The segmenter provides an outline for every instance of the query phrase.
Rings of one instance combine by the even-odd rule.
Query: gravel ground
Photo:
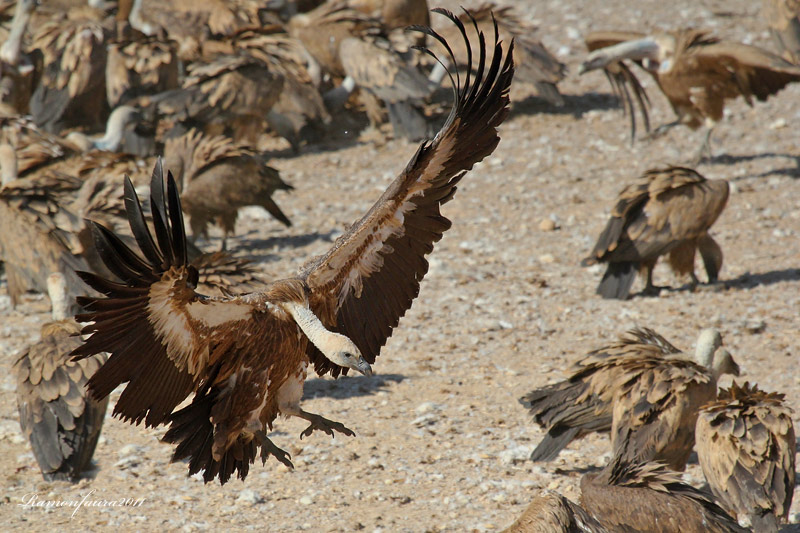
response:
[[[101,530],[198,531],[215,529],[285,531],[495,531],[510,524],[539,490],[550,487],[577,501],[579,476],[609,460],[609,439],[598,435],[573,443],[555,462],[535,465],[525,459],[542,436],[516,399],[531,389],[559,379],[572,361],[635,325],[652,327],[678,346],[690,351],[701,328],[716,325],[743,369],[743,378],[786,394],[787,402],[800,414],[798,311],[800,307],[800,155],[795,124],[800,118],[800,85],[791,86],[764,104],[734,103],[714,134],[714,157],[696,168],[707,177],[729,179],[733,193],[713,232],[725,254],[722,290],[691,292],[664,267],[656,269],[656,281],[676,288],[657,297],[606,302],[593,294],[603,270],[579,268],[602,228],[618,190],[643,171],[657,165],[688,162],[700,144],[702,134],[678,127],[656,141],[628,143],[628,126],[602,74],[575,75],[584,50],[580,36],[593,29],[665,28],[692,25],[713,28],[720,36],[772,48],[756,2],[741,0],[707,2],[622,0],[601,3],[569,0],[562,2],[517,2],[525,18],[538,24],[543,42],[569,66],[572,73],[560,86],[568,106],[555,110],[532,96],[533,88],[520,85],[512,90],[513,111],[501,131],[502,140],[494,155],[466,176],[454,201],[443,209],[454,225],[437,246],[419,296],[374,365],[377,376],[308,380],[304,408],[346,423],[358,436],[330,438],[319,433],[301,441],[302,420],[279,420],[273,440],[293,454],[294,472],[273,461],[253,467],[245,483],[235,479],[223,487],[186,476],[186,464],[170,464],[171,446],[158,442],[165,430],[131,426],[108,416],[95,456],[98,466],[94,477],[73,485],[44,482],[18,427],[11,367],[16,351],[37,338],[40,324],[47,319],[47,298],[33,297],[13,311],[0,285],[0,385],[5,393],[0,398],[1,520],[5,531]],[[295,225],[287,233],[264,213],[252,210],[239,220],[237,250],[258,260],[267,278],[290,274],[310,256],[324,252],[338,233],[371,205],[416,149],[412,143],[394,140],[381,146],[365,143],[273,161],[297,190],[276,198]],[[145,498],[139,506],[45,510],[19,506],[31,493],[48,500]],[[651,89],[654,125],[673,120],[667,101]],[[703,475],[696,463],[687,468],[687,480],[699,485]],[[791,522],[798,522],[799,497],[792,508]]]

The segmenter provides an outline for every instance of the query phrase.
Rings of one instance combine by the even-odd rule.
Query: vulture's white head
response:
[[[331,332],[325,340],[324,345],[320,349],[327,358],[334,363],[340,366],[352,369],[366,376],[371,376],[373,373],[370,364],[365,360],[357,346],[347,337],[337,333]]]
[[[714,360],[714,356],[717,351],[722,345],[722,338],[720,332],[713,328],[708,328],[701,331],[697,341],[695,355],[695,361],[699,364],[707,368],[712,368]]]

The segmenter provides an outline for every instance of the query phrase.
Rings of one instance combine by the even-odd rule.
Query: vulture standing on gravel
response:
[[[762,0],[762,14],[767,22],[774,41],[784,58],[794,64],[800,64],[800,0]]]
[[[532,461],[550,461],[556,458],[561,450],[572,441],[592,432],[606,432],[612,429],[614,405],[617,389],[623,384],[642,376],[641,367],[636,375],[629,373],[630,365],[647,360],[651,366],[681,352],[655,331],[645,328],[636,328],[626,333],[615,343],[593,351],[575,365],[578,369],[570,378],[532,391],[520,399],[538,425],[547,429],[547,433],[531,455]],[[694,357],[696,363],[709,369],[716,361],[715,353],[721,344],[719,333],[714,330],[704,330],[699,336]],[[684,366],[690,361],[673,358],[668,360]]]
[[[68,318],[68,298],[66,282],[61,274],[55,273],[48,278],[48,290],[51,300],[53,321],[42,325],[40,341],[30,346],[18,359],[15,366],[17,377],[17,402],[22,432],[29,441],[45,480],[75,480],[88,468],[100,434],[108,402],[107,398],[98,401],[86,397],[86,383],[106,359],[105,354],[98,354],[76,362],[72,360],[70,352],[81,345],[80,327],[72,318]]]
[[[716,397],[718,380],[724,374],[739,375],[739,367],[726,349],[718,349],[722,339],[716,330],[710,329],[703,332],[698,341],[698,352],[708,353],[713,346],[713,359],[699,364],[683,359],[643,358],[633,359],[622,364],[621,377],[616,381],[613,402],[611,437],[612,449],[616,451],[620,448],[623,438],[631,441],[628,451],[635,454],[630,460],[651,460],[665,463],[674,471],[684,471],[695,442],[695,428],[699,409]]]
[[[629,533],[745,533],[749,531],[741,527],[714,502],[710,495],[683,482],[679,473],[670,471],[661,463],[628,459],[634,455],[628,449],[635,445],[626,439],[620,453],[614,455],[609,464],[598,473],[585,474],[581,480],[581,506],[611,531]]]
[[[784,394],[762,392],[754,385],[739,386],[734,382],[730,388],[719,392],[717,400],[708,404],[701,410],[696,426],[698,459],[711,489],[723,507],[742,522],[747,520],[756,532],[778,532],[780,522],[788,517],[795,485],[795,456],[796,442],[791,410],[784,404]]]
[[[125,200],[132,231],[142,255],[128,248],[110,231],[95,225],[97,245],[107,264],[121,281],[108,280],[86,272],[81,277],[106,298],[80,297],[79,302],[86,311],[76,319],[89,323],[81,332],[92,335],[72,354],[82,357],[108,351],[111,357],[88,384],[94,398],[103,398],[122,383],[128,382],[115,407],[115,413],[129,421],[154,426],[170,422],[164,441],[177,444],[173,460],[189,459],[189,473],[204,471],[204,480],[226,482],[235,471],[244,480],[260,448],[263,462],[271,455],[291,467],[290,457],[265,435],[278,414],[301,417],[311,423],[300,435],[307,436],[316,430],[354,435],[346,426],[301,409],[300,401],[309,363],[319,375],[339,376],[351,369],[370,376],[376,356],[415,298],[428,265],[425,258],[451,222],[440,214],[440,205],[453,198],[456,185],[472,166],[492,153],[499,141],[497,129],[508,113],[508,93],[514,72],[509,42],[505,53],[495,34],[491,63],[486,62],[485,40],[481,36],[476,77],[469,76],[454,85],[455,103],[447,122],[432,141],[423,142],[406,167],[362,219],[354,223],[325,254],[310,261],[297,276],[273,282],[259,292],[215,299],[194,292],[198,272],[187,265],[184,226],[176,183],[169,174],[165,188],[160,161],[156,166],[151,184],[151,207],[155,237],[146,225],[136,193],[126,179]],[[193,402],[176,412],[175,408],[194,392]],[[436,10],[458,24],[457,19],[447,10]],[[469,46],[466,30],[462,27],[463,42]],[[431,35],[446,44],[434,31]]]
[[[523,513],[513,524],[503,531],[503,533],[609,533],[609,530],[604,527],[581,507],[558,493],[547,490],[536,496]]]
[[[792,64],[772,53],[754,46],[720,40],[701,30],[692,29],[648,35],[625,32],[601,32],[588,35],[585,40],[591,52],[580,67],[580,73],[603,68],[616,84],[632,83],[636,95],[645,92],[628,67],[619,67],[627,59],[636,62],[652,75],[674,110],[678,120],[657,129],[658,134],[677,124],[684,124],[695,130],[703,125],[707,131],[697,159],[709,150],[709,139],[714,125],[722,119],[725,101],[741,96],[751,106],[753,97],[762,102],[790,83],[800,80],[800,67]],[[647,119],[646,100],[637,99],[643,116]]]
[[[208,137],[193,129],[180,138],[168,140],[165,148],[167,167],[173,171],[177,182],[182,184],[182,207],[189,216],[193,237],[200,235],[207,239],[207,226],[212,221],[217,221],[224,231],[222,250],[226,248],[227,239],[234,231],[239,208],[252,205],[261,206],[286,227],[290,227],[291,223],[272,198],[276,190],[290,191],[294,188],[282,180],[277,170],[267,165],[265,156],[252,150],[236,146],[225,136]]]
[[[604,298],[627,299],[638,269],[646,273],[645,295],[657,295],[661,288],[653,286],[652,277],[653,268],[661,255],[669,254],[669,264],[677,276],[690,275],[693,287],[699,283],[694,273],[695,251],[699,250],[710,283],[716,282],[722,263],[722,250],[708,232],[726,205],[729,193],[728,183],[724,180],[708,180],[692,169],[679,167],[648,170],[635,182],[625,187],[620,193],[609,220],[590,255],[581,262],[583,266],[607,262],[608,267],[596,291]]]
[[[41,52],[22,53],[22,46],[23,38],[36,5],[36,0],[21,0],[16,3],[16,7],[7,39],[0,47],[0,114],[5,116],[16,115],[27,115],[31,96],[38,82],[38,78],[41,73]]]

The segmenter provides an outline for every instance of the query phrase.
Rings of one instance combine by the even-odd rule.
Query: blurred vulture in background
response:
[[[609,533],[609,530],[604,527],[581,507],[563,496],[553,491],[546,490],[536,496],[523,513],[512,525],[503,531],[503,533]]]
[[[784,394],[764,392],[746,382],[743,387],[734,383],[729,389],[721,391],[716,401],[707,404],[700,413],[697,423],[697,451],[700,464],[711,489],[722,506],[734,516],[738,516],[740,523],[748,522],[754,531],[768,533],[777,532],[779,523],[788,517],[795,485],[795,455],[796,443],[791,410],[784,404]]]
[[[767,22],[774,41],[782,56],[788,61],[794,64],[800,64],[800,0],[762,0],[762,13]]]
[[[625,459],[663,462],[676,471],[684,471],[695,442],[695,428],[699,410],[704,405],[716,397],[718,379],[724,374],[739,375],[739,367],[726,349],[719,349],[722,340],[716,330],[704,330],[698,341],[698,352],[706,353],[713,352],[710,359],[701,363],[675,358],[636,358],[623,363],[614,391],[611,436],[612,449],[617,454],[624,438],[632,441],[626,452],[634,454]]]
[[[605,298],[627,299],[638,269],[646,274],[645,295],[657,295],[661,288],[653,286],[652,271],[659,257],[668,253],[670,266],[677,276],[690,275],[693,288],[699,282],[694,273],[695,251],[699,250],[710,283],[716,282],[722,263],[722,250],[708,232],[728,202],[729,186],[725,180],[708,180],[692,169],[680,167],[648,170],[638,180],[621,191],[607,224],[590,255],[581,262],[583,266],[606,262],[608,266],[596,292]]]
[[[648,35],[626,32],[602,32],[589,34],[585,39],[590,53],[580,67],[580,73],[603,68],[617,89],[631,83],[635,95],[643,94],[644,90],[631,70],[624,65],[624,60],[634,61],[651,75],[669,101],[678,119],[659,128],[657,134],[679,124],[684,124],[695,130],[704,125],[706,133],[696,159],[710,151],[709,140],[714,125],[722,119],[725,101],[742,96],[751,107],[754,97],[762,102],[790,83],[800,80],[800,68],[770,52],[753,46],[720,40],[701,30],[692,29]],[[636,100],[643,115],[647,121],[647,100],[638,96]],[[629,109],[633,117],[633,101],[628,99]]]
[[[627,459],[636,455],[627,449],[636,445],[624,438],[623,445],[607,466],[598,473],[585,474],[581,480],[581,506],[611,531],[630,533],[747,533],[746,529],[742,528],[713,501],[710,495],[683,482],[680,474],[669,470],[661,463]]]
[[[682,360],[674,357],[682,353],[659,334],[649,328],[637,328],[627,332],[614,343],[588,353],[586,357],[575,364],[576,371],[570,378],[532,391],[519,400],[528,409],[535,422],[548,432],[531,455],[532,461],[549,461],[555,459],[561,450],[572,441],[592,432],[606,432],[611,430],[615,404],[619,399],[618,390],[624,387],[630,387],[645,376],[647,367],[654,368],[663,363],[668,366],[674,362],[679,368],[690,366],[699,372],[707,372],[716,362],[716,354],[721,342],[720,334],[712,330],[702,332],[698,339],[694,357],[695,363],[691,363],[687,354]]]
[[[385,31],[390,31],[396,29],[402,29],[408,26],[417,25],[430,26],[430,16],[427,0],[348,0],[347,6],[379,19]]]
[[[35,51],[25,54],[22,49],[22,41],[36,4],[36,0],[18,0],[7,38],[0,47],[0,112],[3,116],[18,115],[28,115],[31,95],[39,81],[42,65],[41,52]]]
[[[76,362],[71,359],[70,353],[81,345],[79,325],[70,316],[66,282],[60,273],[48,276],[48,290],[51,299],[53,321],[42,325],[41,339],[22,353],[15,365],[17,377],[17,401],[22,432],[29,441],[35,457],[45,480],[77,480],[82,473],[88,469],[100,434],[109,398],[97,401],[87,396],[86,383],[106,360],[106,354],[98,354]]]
[[[169,140],[166,146],[166,163],[173,170],[175,178],[182,186],[183,193],[181,197],[183,210],[190,216],[190,226],[194,237],[201,235],[207,238],[207,225],[214,220],[222,227],[224,234],[221,248],[226,249],[227,236],[233,235],[239,208],[252,205],[261,206],[288,228],[292,224],[271,197],[276,190],[293,190],[292,186],[282,180],[277,170],[267,165],[267,158],[260,153],[234,145],[230,139],[219,136],[210,138],[195,130],[177,139]]]

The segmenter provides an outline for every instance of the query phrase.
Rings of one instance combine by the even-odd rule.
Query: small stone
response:
[[[780,118],[772,122],[768,127],[768,128],[773,130],[785,128],[787,126],[787,122],[784,118]]]
[[[235,503],[240,504],[255,505],[264,501],[258,493],[251,489],[245,489],[240,492]]]
[[[438,419],[436,415],[432,413],[428,413],[417,418],[412,421],[411,424],[418,427],[422,427],[436,423]]]
[[[539,229],[543,231],[554,231],[557,227],[555,221],[549,218],[546,218],[541,220],[539,224]]]
[[[310,496],[306,495],[304,496],[303,496],[298,500],[300,504],[305,505],[310,505],[313,503],[313,499]]]
[[[431,402],[425,402],[415,407],[415,414],[422,415],[434,411],[438,409],[438,407],[435,403]]]
[[[766,321],[759,319],[749,319],[745,321],[744,327],[749,333],[754,334],[758,334],[764,331],[766,327]]]
[[[503,451],[498,454],[498,457],[502,465],[508,465],[526,462],[532,450],[526,446],[518,446]]]
[[[555,261],[555,257],[552,254],[548,253],[542,255],[538,257],[539,262],[547,264],[553,263]]]

